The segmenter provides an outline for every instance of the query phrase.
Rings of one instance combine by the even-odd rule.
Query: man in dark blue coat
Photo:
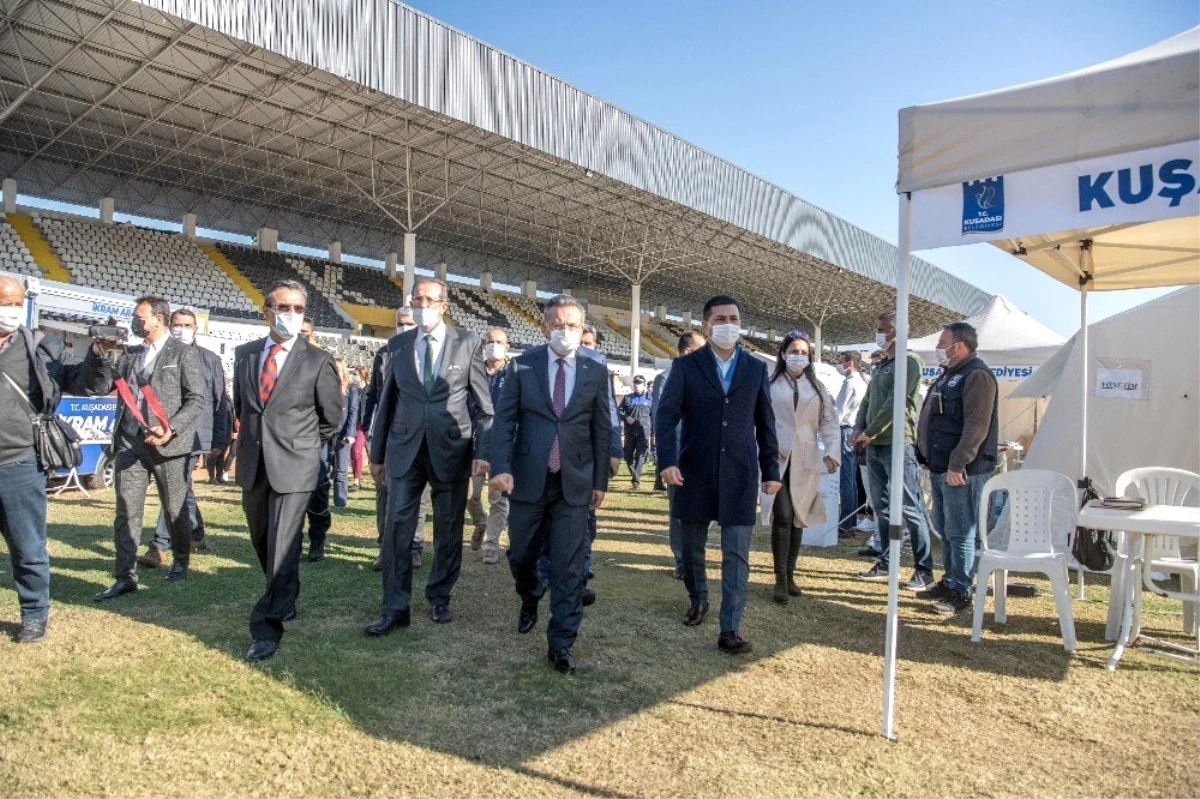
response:
[[[735,298],[723,295],[711,298],[704,306],[704,330],[710,345],[675,360],[654,421],[662,482],[676,487],[671,503],[671,517],[681,520],[683,575],[691,603],[683,622],[690,627],[700,624],[708,610],[705,553],[708,525],[715,520],[721,525],[722,567],[719,650],[735,654],[750,652],[752,646],[739,632],[747,594],[750,544],[756,518],[760,479],[762,493],[775,494],[780,488],[778,452],[765,363],[747,354],[738,344],[741,326],[740,307]]]

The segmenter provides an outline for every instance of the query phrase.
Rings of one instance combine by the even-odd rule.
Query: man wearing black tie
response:
[[[521,602],[517,632],[526,633],[533,629],[544,588],[538,576],[537,563],[549,540],[552,617],[547,627],[548,659],[559,672],[573,674],[576,665],[571,650],[581,622],[588,512],[602,504],[610,473],[609,456],[612,435],[608,370],[601,362],[577,356],[584,324],[584,309],[577,300],[561,294],[547,301],[544,313],[545,331],[551,343],[530,350],[514,360],[497,409],[493,455],[493,489],[511,493],[508,558]]]
[[[435,554],[425,591],[433,623],[451,623],[450,597],[461,568],[464,520],[471,476],[487,475],[493,408],[478,335],[447,326],[442,318],[449,307],[445,282],[432,278],[420,278],[414,286],[411,304],[417,328],[394,336],[388,341],[388,364],[373,427],[370,455],[372,475],[377,482],[388,480],[387,518],[381,541],[383,594],[380,618],[364,630],[369,635],[383,635],[410,624],[413,562],[410,551],[417,525],[421,496],[427,485],[431,487],[434,522],[433,539]]]
[[[308,297],[303,286],[295,281],[281,281],[267,293],[263,313],[271,329],[269,337],[244,344],[236,348],[233,387],[234,414],[240,421],[236,479],[243,492],[242,502],[253,545],[266,579],[265,590],[250,615],[250,631],[254,641],[246,656],[249,661],[265,660],[275,654],[284,631],[283,623],[295,617],[299,586],[299,565],[304,514],[317,481],[322,444],[333,437],[341,415],[341,386],[331,355],[299,337]]]

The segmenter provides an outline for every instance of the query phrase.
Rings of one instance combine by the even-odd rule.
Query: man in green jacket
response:
[[[885,354],[870,383],[856,421],[852,441],[855,446],[865,445],[867,455],[868,491],[883,545],[879,560],[870,570],[858,576],[867,580],[886,580],[888,573],[888,519],[892,462],[892,435],[895,368],[895,312],[887,312],[878,318],[876,342]],[[907,365],[905,427],[905,447],[903,461],[903,521],[912,547],[916,569],[906,588],[917,592],[933,584],[933,569],[927,516],[917,477],[917,463],[915,451],[917,404],[923,362],[916,354],[907,352]]]

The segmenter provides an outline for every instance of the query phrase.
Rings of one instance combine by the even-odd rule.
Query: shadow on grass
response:
[[[545,627],[549,602],[533,635],[516,634],[518,601],[506,563],[484,566],[476,554],[464,548],[463,572],[454,597],[455,623],[435,626],[426,616],[422,593],[429,565],[414,576],[413,626],[381,639],[367,638],[361,629],[378,615],[381,578],[369,568],[375,553],[373,495],[368,493],[334,519],[324,562],[302,562],[298,620],[288,623],[279,655],[260,667],[264,673],[331,703],[363,730],[379,738],[402,741],[544,779],[573,790],[619,797],[598,787],[557,777],[526,766],[533,758],[649,708],[669,704],[874,737],[873,732],[689,703],[678,698],[702,685],[797,647],[818,646],[879,657],[882,649],[885,592],[840,576],[850,555],[806,549],[801,562],[805,595],[785,606],[775,605],[758,567],[750,590],[744,630],[756,647],[751,655],[737,659],[716,651],[719,553],[710,554],[711,620],[697,629],[679,624],[688,601],[682,583],[672,579],[666,536],[608,530],[604,516],[596,556],[598,603],[587,609],[575,653],[581,666],[574,677],[559,676],[546,663]],[[143,591],[98,606],[91,597],[109,584],[113,558],[111,530],[77,524],[51,524],[51,537],[86,554],[54,559],[53,601],[99,610],[186,634],[237,661],[249,646],[248,615],[262,588],[262,578],[232,490],[201,497],[211,551],[194,555],[191,577],[183,583],[163,583],[164,569],[142,571]],[[1069,659],[1051,640],[999,640],[1012,635],[1044,634],[1053,621],[1040,614],[1023,617],[1020,602],[1009,601],[1009,625],[979,646],[969,643],[969,621],[913,621],[920,607],[908,594],[902,602],[901,659],[957,665],[991,674],[1062,681]],[[755,556],[761,566],[766,539],[755,537]],[[643,513],[622,511],[611,518],[638,520]],[[662,548],[647,555],[647,544]]]

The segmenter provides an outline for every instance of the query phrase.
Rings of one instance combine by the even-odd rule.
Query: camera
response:
[[[88,328],[88,335],[93,338],[101,341],[113,343],[119,345],[123,345],[127,343],[129,336],[129,331],[125,328],[112,324],[104,324],[100,325],[93,325]]]

